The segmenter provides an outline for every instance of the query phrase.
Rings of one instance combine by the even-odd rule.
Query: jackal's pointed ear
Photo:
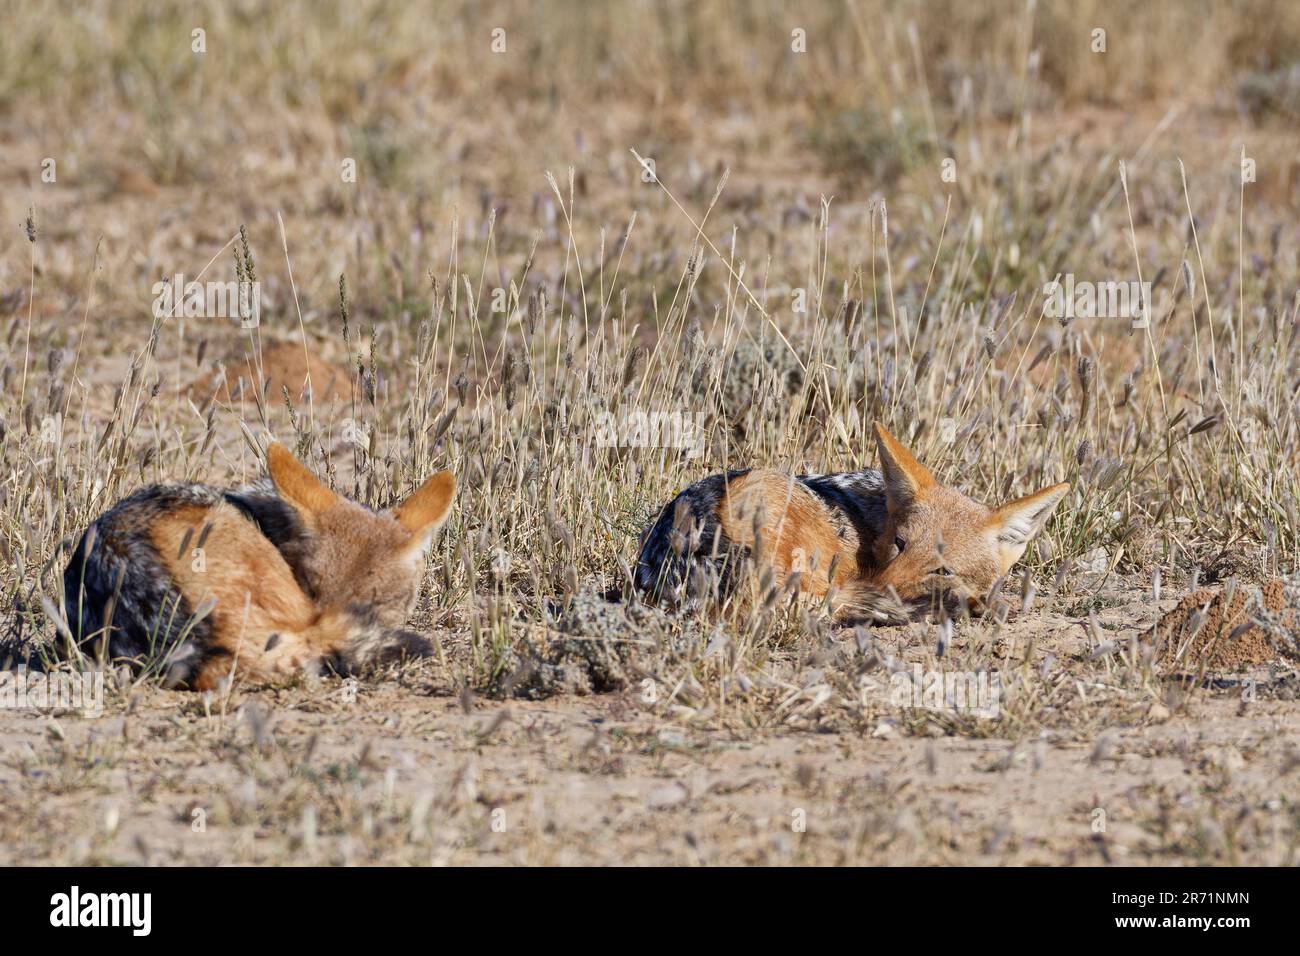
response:
[[[933,475],[889,432],[878,422],[874,425],[885,483],[888,510],[891,514],[906,510],[924,490],[936,484]]]
[[[1001,506],[993,511],[988,519],[987,526],[995,536],[1000,556],[1004,565],[1003,574],[1022,556],[1028,544],[1045,526],[1056,506],[1070,489],[1070,483],[1060,483]]]
[[[337,503],[338,497],[280,443],[272,443],[267,450],[267,463],[268,471],[281,498],[290,504],[307,520]]]
[[[428,547],[434,532],[447,520],[456,488],[455,478],[450,471],[442,471],[432,476],[398,505],[393,512],[399,523],[417,538],[422,549]]]

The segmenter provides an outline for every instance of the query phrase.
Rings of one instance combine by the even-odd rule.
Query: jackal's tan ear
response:
[[[1004,565],[1003,574],[1022,556],[1030,540],[1044,528],[1055,508],[1071,487],[1069,483],[1059,483],[1001,506],[993,511],[987,520],[987,526],[995,536],[1000,556]]]
[[[272,443],[267,450],[267,463],[268,471],[280,496],[308,519],[338,503],[338,497],[280,443]]]
[[[874,425],[886,488],[887,506],[891,514],[908,509],[922,491],[935,485],[935,480],[929,471],[888,431],[877,421]]]
[[[393,512],[399,523],[419,539],[421,547],[427,547],[434,533],[448,517],[456,488],[455,478],[450,471],[442,471],[432,476],[398,505]]]

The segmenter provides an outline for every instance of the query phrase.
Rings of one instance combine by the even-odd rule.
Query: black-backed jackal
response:
[[[427,550],[450,510],[456,482],[450,471],[435,474],[391,511],[373,511],[330,490],[282,446],[274,443],[267,451],[268,478],[229,492],[200,484],[154,485],[123,499],[92,523],[76,546],[64,574],[66,616],[74,639],[90,657],[158,670],[167,685],[212,690],[226,677],[268,683],[328,667],[343,673],[404,656],[425,656],[433,650],[427,638],[402,628],[416,600]]]
[[[990,588],[1019,559],[1071,486],[1061,483],[996,508],[987,507],[940,483],[880,424],[875,425],[882,469],[835,474],[794,476],[774,470],[738,470],[702,479],[675,496],[643,534],[633,583],[650,599],[684,600],[732,595],[745,568],[770,568],[777,588],[789,585],[818,598],[830,593],[833,610],[841,622],[869,618],[891,593],[903,602],[908,617],[939,609],[979,611]]]

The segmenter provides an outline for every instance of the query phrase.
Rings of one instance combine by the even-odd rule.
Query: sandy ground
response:
[[[210,700],[146,686],[110,697],[103,716],[0,714],[0,862],[134,864],[314,863],[735,864],[1296,864],[1300,817],[1294,799],[1300,751],[1295,675],[1263,669],[1184,695],[1173,686],[1159,701],[1116,689],[1085,650],[1081,622],[1046,611],[1010,621],[998,646],[1002,667],[1019,667],[1028,648],[1037,666],[1061,667],[1047,682],[1067,687],[1070,704],[1038,725],[970,719],[956,725],[924,710],[861,708],[806,693],[789,708],[686,708],[661,700],[649,705],[639,685],[609,694],[508,702],[452,694],[432,662],[359,683],[330,679]],[[1150,603],[1119,601],[1097,618],[1121,640],[1159,609]],[[896,639],[903,659],[931,659],[918,625],[880,632]]]

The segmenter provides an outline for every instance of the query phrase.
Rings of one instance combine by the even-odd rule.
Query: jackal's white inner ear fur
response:
[[[447,520],[456,488],[455,478],[450,471],[443,471],[432,476],[398,505],[392,512],[402,526],[412,533],[414,542],[421,552],[428,549],[436,530]]]
[[[267,450],[267,469],[281,498],[291,505],[310,523],[315,515],[330,508],[338,502],[338,497],[280,443],[272,443]]]
[[[906,510],[913,504],[921,492],[935,484],[935,480],[929,471],[887,430],[878,422],[874,425],[884,478],[888,511],[893,514]]]
[[[1005,565],[1004,572],[1024,553],[1030,540],[1044,528],[1056,506],[1070,489],[1070,483],[1060,483],[1001,506],[990,514],[987,526],[995,537]]]

